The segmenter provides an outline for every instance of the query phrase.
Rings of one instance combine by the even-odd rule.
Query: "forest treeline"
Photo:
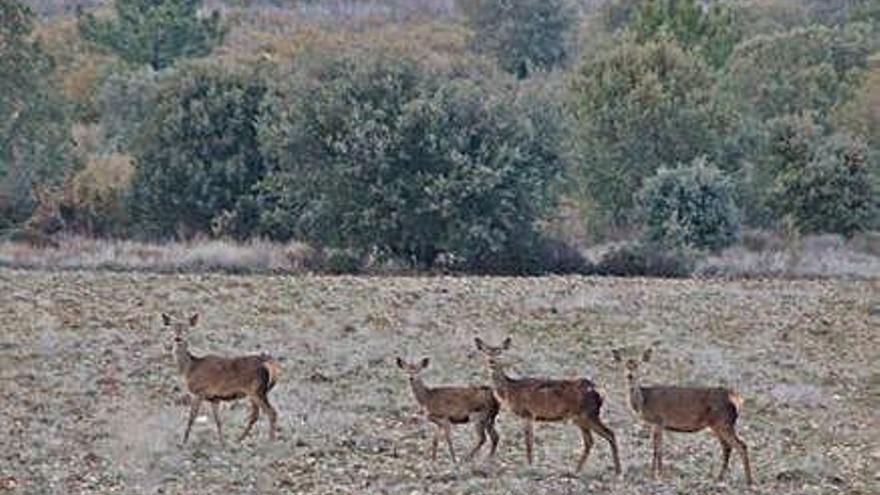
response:
[[[157,241],[198,237],[291,239],[343,254],[350,260],[378,257],[420,269],[442,264],[473,271],[529,273],[580,270],[578,248],[609,239],[634,241],[611,256],[625,264],[663,265],[737,244],[743,229],[851,235],[880,227],[880,3],[872,0],[739,0],[722,2],[686,0],[387,0],[214,0],[3,1],[0,6],[0,230],[8,236],[50,236],[58,232]]]

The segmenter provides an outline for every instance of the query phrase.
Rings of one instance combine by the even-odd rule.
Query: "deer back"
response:
[[[236,357],[223,357],[211,355],[196,357],[189,372],[185,377],[188,389],[194,394],[208,399],[229,400],[255,394],[261,386],[261,369],[265,369],[266,356],[255,355]]]
[[[502,400],[514,414],[539,420],[554,421],[576,416],[594,408],[597,412],[602,402],[591,381],[585,379],[571,380],[556,380],[529,378],[523,379],[508,379],[504,385],[497,388],[496,392]]]
[[[447,418],[454,422],[466,422],[471,414],[480,412],[487,413],[497,412],[500,406],[494,396],[490,387],[483,386],[437,387],[430,390],[423,405],[430,415]]]
[[[654,386],[652,387],[639,387],[639,394],[632,401],[633,408],[647,422],[660,425],[669,430],[687,432],[697,431],[713,424],[735,421],[738,413],[734,392],[727,389],[718,387],[690,387]]]

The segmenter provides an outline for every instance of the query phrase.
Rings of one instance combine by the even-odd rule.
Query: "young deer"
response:
[[[233,357],[222,357],[213,355],[195,356],[189,352],[186,337],[187,329],[197,325],[199,318],[198,313],[192,315],[187,322],[173,322],[170,316],[163,312],[162,317],[165,326],[173,328],[173,350],[178,372],[192,397],[191,408],[183,440],[186,444],[193,423],[204,400],[210,402],[220,441],[225,444],[219,413],[219,402],[230,401],[246,397],[250,399],[251,405],[250,417],[245,429],[237,440],[242,441],[250,432],[259,417],[260,408],[269,417],[270,427],[270,438],[274,440],[276,427],[277,413],[268,400],[267,393],[275,386],[280,370],[279,362],[267,354]]]
[[[641,363],[649,362],[652,352],[650,348],[643,352],[641,360],[629,358],[624,361],[623,350],[612,350],[614,360],[619,363],[624,363],[631,407],[641,419],[652,426],[653,457],[652,462],[652,477],[662,476],[662,432],[666,430],[678,432],[696,432],[710,427],[722,446],[722,464],[718,479],[722,480],[727,473],[730,455],[734,447],[741,455],[747,484],[752,485],[752,479],[746,444],[736,435],[735,427],[742,401],[741,397],[729,389],[717,387],[640,386],[638,371]]]
[[[508,337],[500,346],[490,346],[479,338],[474,339],[477,349],[485,356],[487,365],[490,371],[495,395],[512,413],[523,419],[523,429],[528,463],[532,465],[533,435],[533,421],[556,422],[570,420],[580,429],[583,441],[583,450],[577,465],[577,472],[582,470],[593,444],[592,431],[608,441],[612,452],[615,474],[620,475],[621,469],[615,435],[600,419],[600,412],[603,401],[602,395],[597,391],[594,383],[587,379],[555,380],[539,378],[511,378],[505,373],[503,364],[498,360],[502,353],[510,348],[512,340]]]
[[[450,436],[451,424],[474,423],[478,441],[466,457],[471,460],[484,444],[487,432],[492,442],[489,457],[494,456],[498,444],[499,436],[494,427],[495,419],[499,411],[499,404],[492,394],[491,388],[486,386],[427,387],[418,375],[429,365],[429,358],[424,358],[417,364],[411,364],[398,357],[395,362],[409,377],[409,381],[416,400],[424,410],[428,419],[439,427],[432,440],[431,459],[435,460],[440,433],[443,434],[454,463],[456,458]]]

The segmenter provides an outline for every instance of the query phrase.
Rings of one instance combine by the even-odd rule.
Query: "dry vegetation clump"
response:
[[[721,385],[736,389],[745,399],[737,428],[753,456],[755,494],[867,494],[875,492],[878,443],[875,363],[880,359],[878,287],[874,281],[662,280],[573,277],[510,278],[445,277],[423,278],[248,276],[17,270],[1,268],[0,277],[0,429],[0,486],[10,493],[467,493],[742,494],[742,468],[734,458],[728,483],[717,486],[709,475],[718,467],[717,442],[710,434],[665,436],[666,479],[650,482],[650,433],[628,409],[624,378],[611,360],[610,349],[624,345],[643,346],[660,341],[642,382]],[[557,377],[589,376],[608,392],[602,418],[617,433],[624,470],[624,481],[615,481],[607,445],[597,443],[580,477],[569,473],[581,447],[578,433],[568,425],[540,425],[535,434],[535,466],[525,467],[519,421],[503,410],[496,420],[501,439],[496,461],[454,465],[445,456],[430,464],[424,455],[434,431],[422,421],[408,384],[394,364],[394,356],[432,358],[424,380],[430,383],[489,383],[484,365],[472,346],[476,335],[495,341],[512,336],[512,374]],[[197,420],[187,447],[180,446],[180,427],[188,411],[159,316],[161,311],[202,311],[203,324],[189,338],[194,353],[270,352],[279,358],[284,372],[273,393],[281,430],[277,442],[267,443],[265,431],[220,450],[211,421]],[[247,421],[248,407],[242,403],[223,407],[224,430],[239,433]],[[456,446],[472,442],[472,430],[453,429]]]

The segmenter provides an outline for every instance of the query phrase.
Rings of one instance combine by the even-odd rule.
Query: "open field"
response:
[[[651,483],[649,431],[627,410],[623,375],[611,365],[610,347],[658,343],[647,381],[730,385],[746,398],[738,430],[751,448],[757,493],[875,493],[880,480],[880,396],[880,289],[877,281],[660,280],[568,277],[526,278],[417,278],[287,277],[0,270],[0,492],[19,493],[526,493],[743,493],[740,459],[734,455],[727,484],[718,485],[709,478],[718,467],[719,447],[710,433],[665,435],[666,479]],[[571,424],[546,424],[536,427],[536,464],[526,468],[518,421],[503,410],[498,419],[501,442],[497,461],[453,465],[444,451],[433,465],[425,459],[433,428],[420,419],[406,380],[393,363],[395,356],[433,358],[424,378],[428,383],[487,382],[487,373],[471,342],[476,334],[494,342],[512,335],[516,373],[552,376],[588,375],[608,390],[603,419],[618,435],[625,472],[624,481],[614,481],[608,445],[598,440],[581,476],[571,474],[580,450],[580,435]],[[189,341],[195,354],[269,351],[282,360],[282,380],[269,395],[280,414],[280,440],[268,444],[264,418],[251,438],[222,451],[211,422],[197,421],[189,445],[180,446],[187,408],[160,323],[159,312],[201,312],[202,322]],[[221,409],[228,440],[240,431],[248,414],[245,402]],[[473,441],[470,426],[454,429],[457,452],[463,454]]]

